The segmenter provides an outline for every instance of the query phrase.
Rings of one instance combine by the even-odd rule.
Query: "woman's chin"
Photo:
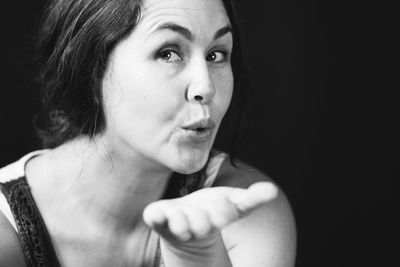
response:
[[[191,151],[193,152],[180,153],[178,157],[176,159],[173,170],[176,172],[183,174],[189,174],[194,173],[201,170],[205,165],[207,162],[209,155],[209,151]]]

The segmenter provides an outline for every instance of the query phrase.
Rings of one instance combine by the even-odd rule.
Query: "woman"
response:
[[[2,193],[0,223],[0,266],[287,266],[293,266],[295,250],[295,234],[292,214],[285,196],[260,172],[242,163],[233,166],[227,155],[211,149],[219,127],[231,101],[235,106],[246,93],[240,87],[240,50],[231,1],[213,0],[53,0],[46,11],[39,42],[43,67],[40,77],[44,95],[44,111],[37,121],[42,127],[40,133],[46,150],[33,152],[0,171]]]

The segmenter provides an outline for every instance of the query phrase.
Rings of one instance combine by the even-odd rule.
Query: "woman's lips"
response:
[[[212,137],[214,128],[215,128],[215,123],[209,119],[200,119],[202,120],[194,121],[196,122],[186,124],[186,126],[182,127],[184,138],[188,140],[193,143],[198,144],[204,143],[210,141]]]
[[[196,144],[201,144],[210,141],[212,137],[213,129],[211,128],[198,128],[196,129],[183,129],[184,133],[183,131],[184,138]]]

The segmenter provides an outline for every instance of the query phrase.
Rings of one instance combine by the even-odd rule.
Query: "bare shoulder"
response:
[[[17,234],[11,224],[2,212],[0,210],[0,266],[9,267],[26,267],[25,263],[22,249],[20,244],[18,238]]]
[[[275,267],[290,267],[294,266],[296,250],[296,235],[295,222],[292,210],[288,200],[284,192],[280,190],[278,196],[273,200],[255,210],[247,216],[233,223],[224,229],[222,234],[231,259],[234,266]],[[215,182],[214,186],[228,186],[244,188],[248,188],[251,184],[263,181],[274,182],[262,172],[251,166],[242,162],[237,162],[236,167],[232,165],[229,160],[225,160],[221,168],[218,176]]]
[[[227,186],[244,188],[248,188],[252,184],[256,182],[265,181],[272,182],[272,179],[260,171],[256,168],[241,161],[235,160],[235,167],[231,162],[227,157],[222,164],[219,171],[217,178],[213,186]]]

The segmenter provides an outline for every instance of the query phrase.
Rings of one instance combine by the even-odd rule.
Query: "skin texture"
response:
[[[220,123],[230,103],[233,87],[233,80],[230,56],[232,49],[232,34],[224,29],[231,24],[220,0],[146,0],[140,22],[131,34],[117,45],[112,54],[103,82],[104,105],[106,118],[106,131],[95,138],[80,137],[30,160],[26,165],[26,176],[33,195],[63,266],[148,266],[149,259],[141,258],[149,231],[154,230],[160,235],[163,259],[167,267],[217,266],[289,267],[294,265],[295,247],[295,233],[293,216],[286,198],[266,176],[246,165],[237,169],[225,161],[213,188],[203,189],[182,198],[160,201],[173,171],[187,174],[198,171],[205,165]],[[193,132],[187,130],[187,125],[201,121],[213,126],[211,134],[204,138],[193,137]]]
[[[141,20],[130,36],[119,44],[114,51],[109,69],[103,82],[107,125],[106,136],[112,145],[129,148],[130,155],[133,151],[142,159],[147,159],[149,163],[157,168],[163,167],[184,173],[192,173],[199,170],[205,164],[219,125],[230,103],[233,87],[233,78],[229,55],[232,50],[232,34],[228,33],[217,39],[213,39],[216,32],[230,24],[222,3],[213,0],[199,1],[171,1],[149,0],[145,2]],[[209,120],[216,124],[211,137],[206,142],[196,143],[187,139],[188,133],[181,128],[201,120]],[[192,41],[180,32],[169,29],[158,29],[167,23],[172,23],[187,28],[191,32]]]
[[[206,190],[200,190],[184,197],[173,200],[163,200],[152,203],[145,210],[143,215],[146,223],[153,228],[157,228],[158,231],[164,235],[173,235],[175,239],[185,242],[191,239],[199,240],[203,240],[209,236],[217,234],[222,228],[248,214],[255,208],[271,200],[277,196],[277,188],[271,183],[264,182],[251,185],[247,190],[239,188],[221,187],[210,188]]]
[[[14,229],[2,212],[0,212],[0,236],[2,241],[0,243],[0,266],[8,266],[23,267],[27,267],[23,259],[23,252],[19,242],[18,237],[14,230]]]

